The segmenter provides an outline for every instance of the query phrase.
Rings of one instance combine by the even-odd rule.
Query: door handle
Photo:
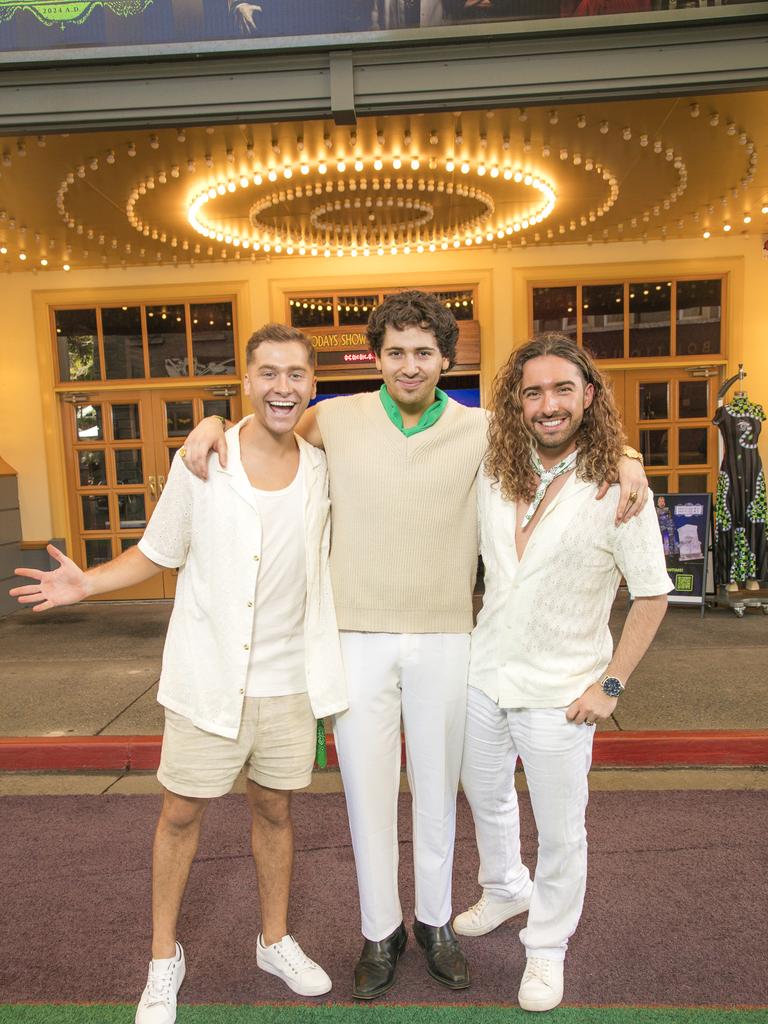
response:
[[[162,494],[165,484],[165,478],[163,475],[159,475],[158,477],[159,493]]]
[[[157,501],[157,490],[155,476],[149,475],[148,480],[150,495],[153,501]]]

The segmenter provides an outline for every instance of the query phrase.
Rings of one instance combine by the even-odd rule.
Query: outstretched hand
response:
[[[188,470],[201,479],[206,480],[208,476],[208,461],[209,453],[214,449],[217,453],[221,467],[226,469],[227,461],[227,447],[223,424],[218,416],[210,416],[200,421],[187,438],[183,447],[179,452]]]
[[[257,34],[257,16],[262,13],[262,5],[245,2],[237,5],[235,9],[235,16],[238,23],[238,27],[247,34]]]
[[[34,579],[35,583],[14,588],[9,591],[10,596],[17,598],[20,604],[33,604],[33,612],[40,612],[55,607],[73,604],[82,600],[90,594],[86,573],[62,552],[54,546],[49,544],[46,549],[49,555],[59,563],[59,568],[51,571],[44,571],[31,568],[15,568],[15,575]]]

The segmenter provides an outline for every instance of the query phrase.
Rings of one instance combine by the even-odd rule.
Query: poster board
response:
[[[664,547],[667,570],[675,587],[669,594],[669,603],[701,605],[703,610],[705,602],[710,561],[709,546],[712,509],[712,496],[708,493],[698,494],[654,494],[654,504]]]

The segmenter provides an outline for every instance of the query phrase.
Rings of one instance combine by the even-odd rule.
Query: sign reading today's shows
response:
[[[706,592],[708,558],[709,532],[711,517],[711,494],[656,494],[654,498],[655,508],[663,543],[668,573],[676,588],[668,595],[671,603],[703,604]]]
[[[354,331],[337,330],[326,333],[316,333],[309,331],[315,348],[318,368],[326,370],[359,370],[375,366],[375,358],[368,344],[367,337],[364,331]]]

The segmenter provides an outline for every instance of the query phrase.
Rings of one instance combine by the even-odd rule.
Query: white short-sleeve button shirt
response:
[[[516,506],[501,497],[500,487],[481,470],[478,480],[478,504],[481,552],[485,568],[485,598],[472,638],[469,684],[480,689],[503,708],[566,707],[602,676],[611,659],[613,646],[607,622],[622,575],[633,597],[662,595],[673,589],[667,570],[652,495],[641,513],[618,528],[614,523],[620,488],[615,485],[601,502],[595,499],[597,487],[571,475],[537,523],[519,561],[515,544]]]

